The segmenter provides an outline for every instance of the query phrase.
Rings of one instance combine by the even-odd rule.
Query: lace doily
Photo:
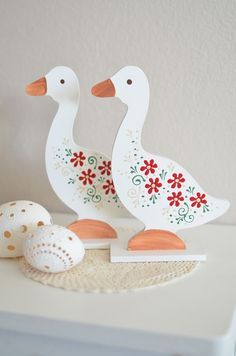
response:
[[[110,263],[110,250],[87,250],[84,258],[82,262],[70,270],[62,273],[54,274],[40,272],[29,265],[24,258],[20,258],[20,267],[25,276],[43,284],[63,289],[84,292],[101,292],[105,293],[118,292],[124,292],[157,286],[166,282],[170,282],[190,273],[198,266],[199,262],[157,262],[153,263],[149,262],[143,263]]]

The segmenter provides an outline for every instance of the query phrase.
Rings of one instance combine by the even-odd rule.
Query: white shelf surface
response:
[[[109,348],[118,348],[129,350],[123,355],[133,355],[132,350],[138,354],[168,356],[178,355],[185,356],[232,356],[236,337],[236,226],[206,225],[201,227],[183,231],[182,235],[185,240],[198,239],[207,255],[207,262],[203,262],[192,274],[177,281],[161,286],[141,291],[122,294],[92,294],[67,291],[43,285],[26,278],[20,271],[17,260],[5,259],[0,260],[0,350],[2,345],[6,345],[6,334],[16,333],[29,334],[33,337],[59,338],[72,343],[103,346]],[[56,214],[54,219],[57,223],[66,225],[73,220],[73,216]],[[30,355],[33,353],[22,353],[22,356]],[[12,346],[16,338],[11,337]],[[129,222],[131,228],[133,223],[131,218]],[[48,355],[46,351],[40,355]],[[85,352],[82,356],[91,354]],[[3,356],[8,356],[7,351]]]

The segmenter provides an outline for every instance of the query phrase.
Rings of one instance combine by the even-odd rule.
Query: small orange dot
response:
[[[44,222],[43,221],[39,221],[37,224],[37,226],[43,226],[44,224]]]
[[[70,241],[74,239],[72,237],[68,237],[68,238]]]
[[[8,250],[13,251],[15,250],[15,246],[13,245],[9,245],[7,246]]]
[[[4,231],[4,237],[9,238],[11,237],[11,232],[9,231]]]

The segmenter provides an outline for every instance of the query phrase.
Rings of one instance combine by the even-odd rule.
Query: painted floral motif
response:
[[[148,162],[147,160],[144,160],[144,164],[145,165],[141,166],[140,171],[143,171],[145,175],[148,175],[150,173],[155,173],[155,169],[157,168],[157,164],[154,161],[154,159],[152,159]]]
[[[149,179],[149,183],[145,184],[145,188],[149,189],[148,190],[148,193],[151,194],[153,192],[158,193],[159,189],[162,185],[162,182],[161,184],[159,178],[154,178],[156,179],[150,178]]]
[[[86,170],[88,171],[83,171],[81,172],[81,176],[79,178],[83,183],[83,185],[87,185],[87,183],[91,185],[93,184],[93,180],[96,176],[96,174],[91,172],[93,171],[90,169]]]
[[[171,206],[175,205],[176,207],[180,206],[180,202],[185,200],[184,199],[184,198],[181,191],[177,192],[179,193],[172,192],[172,196],[168,196],[167,199],[169,201],[169,205]]]
[[[173,173],[172,175],[172,179],[168,179],[167,183],[171,184],[171,188],[173,189],[176,188],[180,189],[182,187],[182,183],[186,182],[185,181],[185,178],[183,178],[183,174],[182,173],[176,174],[178,173]]]
[[[187,180],[186,173],[179,171],[174,162],[166,160],[165,164],[162,159],[158,162],[156,157],[149,157],[146,159],[142,155],[142,150],[140,150],[138,132],[129,130],[126,136],[130,137],[130,148],[124,159],[127,165],[127,169],[129,173],[128,177],[131,183],[131,187],[128,191],[128,196],[132,201],[134,208],[142,207],[148,208],[154,205],[160,205],[163,215],[166,215],[168,221],[172,224],[188,224],[193,222],[197,215],[205,214],[213,210],[204,192],[199,191],[199,187],[195,186],[188,186],[186,183]]]
[[[106,180],[106,184],[103,185],[103,190],[104,188],[105,192],[106,195],[110,193],[113,194],[115,194],[116,193],[113,181],[111,180]]]
[[[83,162],[86,158],[81,150],[79,153],[74,152],[73,154],[73,158],[70,159],[70,162],[73,163],[74,167],[77,167],[79,163],[80,167],[82,167],[84,163],[85,162]]]
[[[205,199],[206,195],[204,194],[199,193],[201,192],[197,192],[195,198],[194,196],[190,197],[190,201],[192,202],[191,206],[194,207],[196,206],[198,208],[202,208],[200,207],[204,204],[207,204],[207,200]]]
[[[102,175],[108,174],[106,175],[109,176],[111,175],[111,161],[103,161],[103,163],[102,161],[103,165],[100,165],[98,168],[101,172]]]
[[[87,155],[87,150],[82,150],[75,152],[69,145],[69,140],[64,139],[61,146],[54,149],[55,169],[59,170],[66,181],[68,185],[74,186],[73,189],[75,196],[83,200],[84,204],[94,203],[97,209],[100,209],[104,203],[113,204],[118,208],[122,208],[120,201],[116,193],[112,178],[111,177],[111,160],[105,160],[103,156],[95,154],[93,155]]]

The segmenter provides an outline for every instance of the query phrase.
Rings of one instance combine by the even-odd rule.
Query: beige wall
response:
[[[229,223],[236,223],[236,66],[236,2],[229,0],[118,0],[0,0],[0,155],[1,163],[0,186],[0,203],[14,199],[32,199],[55,211],[67,211],[65,207],[54,194],[47,179],[44,162],[44,152],[47,135],[57,108],[52,99],[44,97],[38,98],[27,97],[24,92],[25,84],[44,74],[56,65],[68,65],[78,74],[81,86],[81,104],[75,132],[78,143],[110,154],[115,135],[126,109],[117,99],[99,100],[91,96],[90,89],[93,84],[107,77],[126,64],[134,64],[142,67],[150,78],[151,92],[151,105],[143,133],[143,143],[146,150],[173,158],[190,170],[203,187],[213,196],[228,198],[232,204],[231,210],[219,221]]]

